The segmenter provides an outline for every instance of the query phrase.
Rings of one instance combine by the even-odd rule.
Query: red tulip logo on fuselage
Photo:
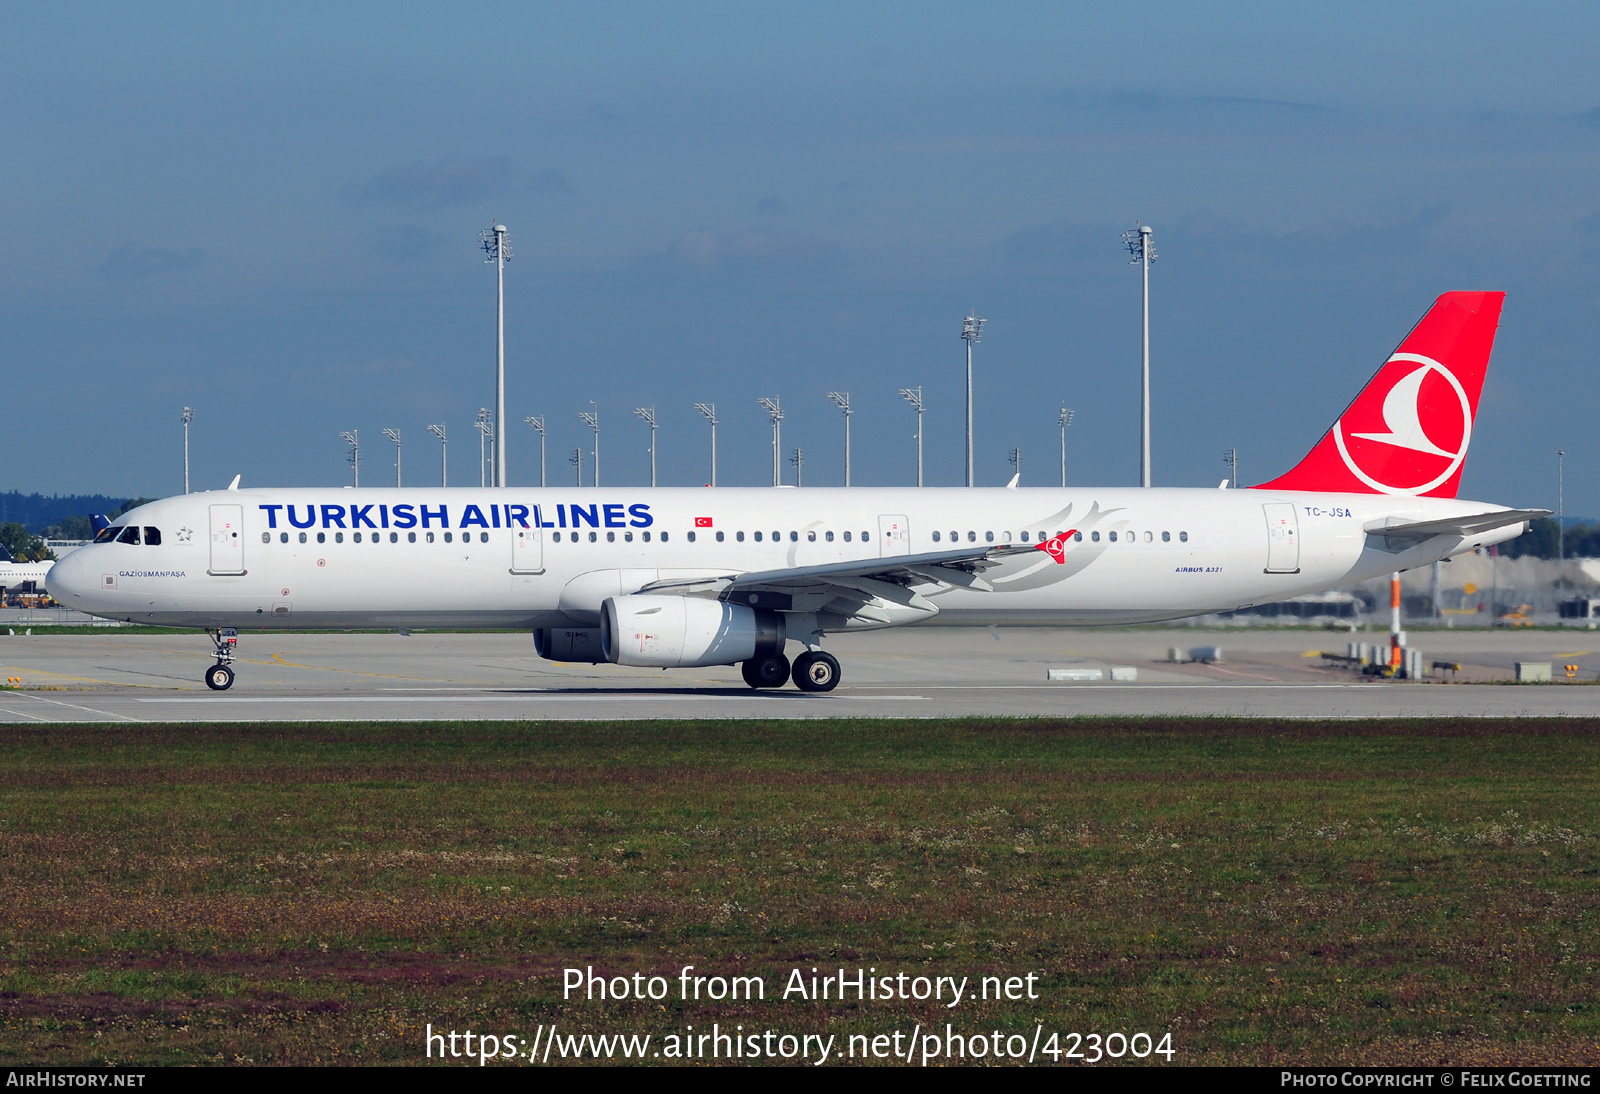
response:
[[[1045,552],[1059,564],[1064,564],[1065,558],[1066,544],[1075,533],[1075,530],[1069,530],[1036,545],[1037,549]]]
[[[1372,383],[1336,423],[1333,432],[1339,454],[1352,474],[1377,492],[1398,495],[1421,495],[1440,486],[1459,470],[1465,458],[1472,429],[1472,407],[1462,384],[1444,364],[1419,354],[1397,353],[1386,364],[1386,369],[1399,364],[1387,389]]]

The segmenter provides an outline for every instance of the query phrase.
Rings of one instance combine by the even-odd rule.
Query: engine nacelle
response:
[[[601,663],[607,659],[602,649],[600,628],[538,628],[533,631],[536,651],[540,657],[555,661]]]
[[[772,656],[782,652],[786,641],[785,625],[779,613],[718,601],[682,596],[637,594],[608,598],[603,602],[601,616],[601,645],[605,658],[612,663],[640,667],[695,667],[733,664],[759,656]]]

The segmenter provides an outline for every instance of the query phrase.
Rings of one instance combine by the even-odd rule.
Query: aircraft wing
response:
[[[1387,539],[1423,540],[1441,535],[1468,536],[1550,515],[1552,511],[1543,509],[1523,509],[1519,510],[1501,510],[1429,521],[1367,527],[1368,534],[1381,536]]]
[[[683,580],[658,581],[645,586],[639,592],[710,596],[734,603],[780,611],[826,611],[889,625],[937,614],[938,608],[912,587],[927,585],[992,590],[981,574],[1010,557],[1038,549],[1032,545],[999,545],[893,556]]]

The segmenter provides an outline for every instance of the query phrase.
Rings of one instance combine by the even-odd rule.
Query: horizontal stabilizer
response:
[[[1429,521],[1382,526],[1370,526],[1364,529],[1369,534],[1391,539],[1421,540],[1444,535],[1467,537],[1499,528],[1551,515],[1551,511],[1543,509],[1523,509],[1519,510],[1501,510]]]

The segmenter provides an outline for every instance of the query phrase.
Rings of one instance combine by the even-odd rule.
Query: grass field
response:
[[[1600,722],[1346,723],[1235,721],[886,722],[885,721],[0,727],[0,1064],[421,1062],[424,1026],[529,1037],[553,1021],[565,1032],[679,1034],[718,1025],[838,1037],[932,1028],[1008,1035],[1170,1032],[1174,1063],[1600,1063],[1600,846]],[[792,968],[936,977],[1037,976],[1037,1000],[940,1003],[777,999]],[[664,976],[673,991],[663,1002],[562,1001],[563,968]],[[679,969],[766,978],[766,1002],[679,1001]]]

